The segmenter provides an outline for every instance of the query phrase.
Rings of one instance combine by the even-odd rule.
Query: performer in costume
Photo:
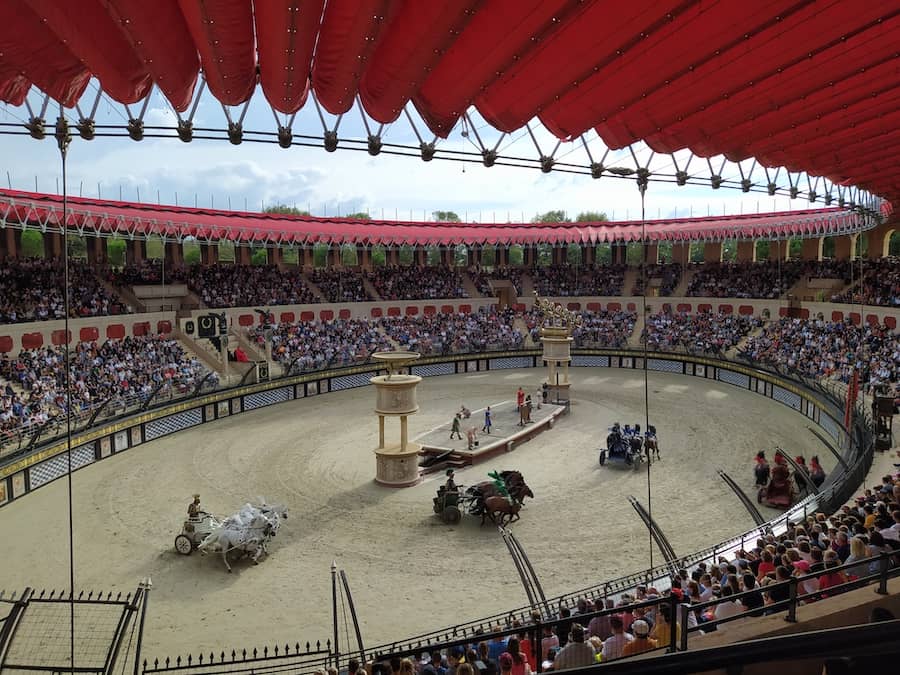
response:
[[[189,519],[199,519],[202,512],[200,509],[200,494],[193,494],[193,501],[189,505],[187,510]]]
[[[493,481],[498,493],[505,497],[508,501],[513,502],[506,485],[505,482],[499,472],[494,471],[487,474]]]

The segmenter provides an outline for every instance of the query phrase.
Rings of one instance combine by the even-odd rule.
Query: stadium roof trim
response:
[[[460,244],[486,244],[491,245],[576,244],[591,245],[616,242],[640,242],[644,233],[648,242],[702,242],[832,236],[852,233],[868,228],[868,220],[858,212],[837,208],[761,214],[646,221],[644,226],[638,221],[579,223],[480,223],[404,222],[310,217],[225,211],[77,198],[69,198],[66,221],[72,233],[131,238],[163,237],[168,241],[181,241],[189,237],[204,241],[228,240],[257,245],[311,245],[316,243],[370,245],[452,246]],[[63,199],[57,195],[0,190],[0,226],[61,231]]]
[[[188,110],[200,78],[222,105],[241,105],[260,87],[273,110],[290,116],[312,99],[334,116],[348,112],[357,100],[372,119],[384,125],[396,121],[410,101],[435,135],[446,137],[471,105],[497,130],[512,133],[537,117],[560,140],[570,140],[594,128],[610,149],[623,148],[642,139],[656,152],[671,153],[687,148],[700,157],[724,156],[733,162],[753,158],[766,167],[782,167],[865,189],[892,201],[900,201],[900,4],[893,2],[853,2],[801,0],[761,0],[754,2],[664,0],[612,3],[599,0],[327,0],[286,0],[282,2],[163,0],[85,0],[65,4],[51,0],[0,2],[0,100],[22,106],[32,85],[72,109],[94,76],[110,98],[128,105],[146,98],[155,84],[177,112]]]

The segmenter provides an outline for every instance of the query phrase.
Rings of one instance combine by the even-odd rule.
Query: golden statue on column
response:
[[[543,359],[548,366],[547,383],[551,400],[568,401],[570,388],[569,365],[571,358],[570,350],[573,339],[571,335],[575,327],[581,323],[581,317],[561,305],[540,297],[535,290],[534,295],[534,308],[542,312],[541,340],[543,349]]]

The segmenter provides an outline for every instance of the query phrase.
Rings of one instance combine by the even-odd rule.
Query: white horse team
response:
[[[281,506],[268,504],[261,502],[259,506],[247,503],[235,514],[227,518],[213,530],[197,547],[204,554],[210,551],[221,551],[223,561],[229,572],[233,571],[226,557],[229,552],[236,550],[250,556],[256,565],[261,556],[268,553],[267,546],[269,542],[277,533],[282,521],[287,518],[287,509]]]

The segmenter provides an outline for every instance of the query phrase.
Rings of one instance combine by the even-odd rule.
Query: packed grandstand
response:
[[[683,312],[672,293],[681,288],[684,297],[784,299],[794,289],[817,279],[833,280],[828,299],[891,307],[898,305],[897,259],[885,258],[858,265],[841,260],[738,263],[659,263],[642,270],[641,266],[555,263],[535,267],[473,265],[466,268],[386,265],[375,269],[232,264],[185,266],[145,260],[118,268],[75,261],[70,265],[71,318],[141,313],[135,292],[140,287],[185,284],[196,300],[196,310],[244,307],[265,308],[266,323],[232,328],[262,355],[292,373],[365,363],[373,351],[400,348],[431,355],[514,350],[538,346],[541,315],[519,301],[500,309],[496,303],[460,312],[451,305],[416,315],[388,316],[284,316],[277,306],[392,301],[490,299],[496,288],[510,282],[515,291],[565,299],[604,296],[605,302],[570,303],[582,320],[572,333],[576,348],[624,348],[675,351],[742,359],[812,377],[848,382],[853,368],[860,370],[864,387],[897,383],[900,347],[894,324],[849,317],[749,315],[698,304]],[[70,365],[76,394],[71,405],[83,416],[102,404],[109,412],[133,409],[154,397],[157,402],[217,387],[221,379],[212,362],[197,357],[198,345],[149,330],[144,335],[78,342]],[[65,406],[62,348],[56,343],[5,351],[0,359],[0,426],[6,440],[22,440],[31,430],[63,418]],[[60,260],[8,258],[0,270],[0,319],[4,325],[64,318]],[[649,313],[641,322],[633,296],[625,303],[614,301],[623,294],[626,275],[632,277],[635,289],[652,288]]]

